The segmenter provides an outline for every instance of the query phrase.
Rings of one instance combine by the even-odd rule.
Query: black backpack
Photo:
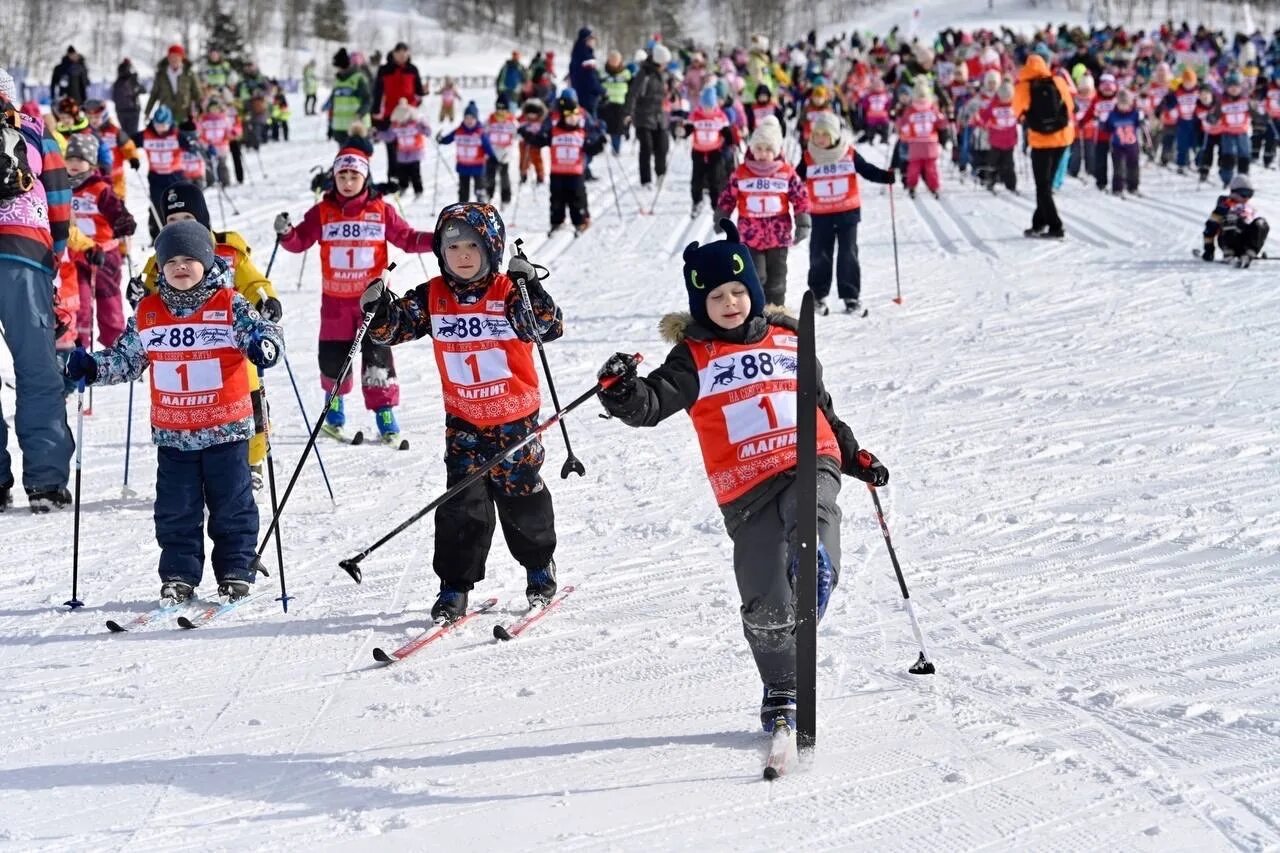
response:
[[[0,99],[0,202],[12,200],[30,191],[38,179],[29,164],[26,140],[21,131],[21,117],[13,105]]]
[[[1051,134],[1063,130],[1069,123],[1066,104],[1052,76],[1034,79],[1030,83],[1030,103],[1026,115],[1026,125],[1029,130],[1043,134]]]

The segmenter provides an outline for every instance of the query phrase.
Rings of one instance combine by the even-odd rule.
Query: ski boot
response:
[[[9,482],[0,486],[0,513],[4,512],[13,505],[12,490],[14,483],[11,479]]]
[[[346,441],[343,429],[345,425],[345,414],[342,395],[335,395],[329,406],[322,424],[322,430],[328,435],[339,440]]]
[[[916,198],[916,189],[913,187],[908,187],[907,191],[909,198],[913,200]]]
[[[468,591],[455,589],[442,580],[437,599],[431,610],[432,620],[438,624],[447,624],[458,620],[466,614],[468,605]]]
[[[400,441],[399,427],[392,406],[378,408],[375,413],[375,418],[381,441],[388,445],[398,445]]]
[[[261,462],[254,465],[250,465],[251,482],[252,490],[258,492],[262,490],[264,485],[264,467]]]
[[[527,579],[526,596],[530,608],[545,606],[555,595],[558,588],[555,573],[555,565],[553,560],[544,568],[532,570],[526,570]]]
[[[785,724],[794,731],[796,727],[796,707],[797,692],[794,687],[773,687],[765,685],[760,715],[763,731],[771,734],[779,724]]]
[[[582,222],[575,227],[575,237],[580,235],[590,228],[591,224],[591,220],[589,218],[585,218]]]
[[[244,598],[248,596],[251,590],[251,584],[247,582],[238,580],[221,581],[218,585],[218,597],[224,604],[234,602]]]
[[[703,200],[698,201],[693,203],[691,211],[691,219],[696,219],[703,209]]]
[[[814,306],[816,315],[821,316],[826,316],[830,314],[830,309],[827,305],[825,299],[816,299]]]
[[[845,313],[848,314],[855,314],[860,312],[862,307],[859,299],[847,299],[843,300]]]
[[[27,489],[30,511],[34,514],[42,514],[47,513],[54,509],[62,509],[70,505],[73,499],[69,490],[64,487],[52,487],[48,488]]]
[[[182,581],[164,581],[162,585],[159,600],[162,606],[174,606],[183,604],[191,600],[195,591],[192,585]]]

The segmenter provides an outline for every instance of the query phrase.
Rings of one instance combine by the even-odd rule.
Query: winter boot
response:
[[[5,484],[0,485],[0,514],[13,505],[12,494],[12,489],[15,483],[11,480]]]
[[[184,604],[193,597],[194,589],[192,585],[182,581],[164,581],[162,585],[160,595],[160,604],[170,606]]]
[[[544,568],[526,571],[527,579],[526,595],[530,608],[544,606],[554,597],[558,588],[556,580],[554,560]]]
[[[343,438],[343,428],[345,424],[345,413],[342,395],[335,395],[328,407],[322,427],[324,432],[335,438]]]
[[[859,312],[862,306],[858,299],[843,299],[845,312],[847,314],[854,314]]]
[[[251,590],[251,584],[245,581],[235,580],[228,580],[218,583],[218,596],[223,603],[229,603],[237,601],[248,596]]]
[[[383,442],[389,444],[398,443],[400,438],[400,432],[393,408],[388,406],[377,409],[375,413],[375,418],[380,437]]]
[[[760,717],[763,730],[767,733],[772,733],[778,725],[784,723],[794,731],[796,727],[796,704],[797,692],[794,687],[786,686],[779,687],[765,685]]]
[[[821,316],[829,316],[830,310],[824,299],[816,299],[814,307],[816,315]]]
[[[442,582],[438,596],[431,612],[432,619],[438,624],[444,624],[454,622],[466,614],[468,605],[468,591],[455,589],[446,582]]]
[[[35,514],[42,514],[47,513],[54,509],[62,509],[70,505],[73,499],[69,490],[64,487],[52,487],[48,488],[27,489],[30,511]]]

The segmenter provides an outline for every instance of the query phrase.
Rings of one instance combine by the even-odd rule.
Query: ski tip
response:
[[[106,620],[106,628],[112,633],[120,633],[127,632],[127,628],[121,625],[117,622],[113,620]]]
[[[191,621],[187,616],[179,616],[176,623],[182,628],[189,630],[194,629],[198,626]]]
[[[379,663],[388,664],[392,663],[395,659],[381,648],[375,647],[372,652],[374,660]]]
[[[865,308],[864,308],[860,316],[863,318],[865,318],[869,316],[869,309]]]
[[[364,435],[362,431],[357,431],[350,440],[350,444],[353,446],[357,446],[363,444],[364,440]]]
[[[763,775],[764,780],[769,781],[775,781],[781,776],[777,768],[772,766],[768,766],[764,768]]]
[[[493,634],[496,639],[502,641],[509,641],[513,639],[513,637],[503,625],[498,624],[493,627]]]

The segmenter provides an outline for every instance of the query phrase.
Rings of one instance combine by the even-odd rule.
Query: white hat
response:
[[[658,43],[654,45],[651,53],[653,61],[661,67],[665,67],[671,60],[671,52],[663,43]]]
[[[757,125],[749,140],[749,146],[753,147],[758,143],[769,145],[773,150],[781,152],[783,142],[782,129],[775,116],[770,115],[761,120]]]
[[[4,69],[0,67],[0,95],[12,103],[18,102],[17,86],[12,76]]]

